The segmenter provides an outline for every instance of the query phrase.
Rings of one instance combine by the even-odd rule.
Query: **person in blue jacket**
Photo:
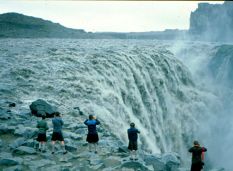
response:
[[[90,153],[92,150],[91,146],[94,145],[95,153],[97,153],[97,144],[99,140],[98,134],[96,129],[96,125],[99,125],[100,123],[98,119],[96,119],[96,117],[94,115],[90,114],[89,117],[89,119],[85,120],[84,124],[88,126],[88,132],[86,140],[89,144],[89,149]]]
[[[63,153],[64,154],[68,153],[67,152],[65,148],[65,145],[62,131],[62,127],[64,124],[63,119],[62,121],[61,115],[58,111],[57,113],[56,111],[55,116],[52,120],[53,127],[52,142],[52,154],[54,154],[55,147],[55,143],[56,141],[60,141]]]
[[[141,132],[139,130],[135,128],[135,124],[134,123],[130,123],[130,128],[127,130],[129,142],[128,148],[130,151],[130,159],[133,160],[133,159],[137,160],[136,152],[138,148],[137,144],[138,134],[139,133]]]

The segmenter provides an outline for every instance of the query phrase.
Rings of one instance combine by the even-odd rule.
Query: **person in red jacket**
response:
[[[207,150],[205,147],[201,147],[198,141],[194,141],[193,144],[194,146],[189,149],[189,152],[192,153],[192,160],[191,171],[201,171],[202,167],[203,169],[204,161],[203,163],[204,156],[204,152],[208,151]]]

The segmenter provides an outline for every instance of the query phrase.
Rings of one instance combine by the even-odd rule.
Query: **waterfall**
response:
[[[180,62],[167,48],[167,42],[151,40],[90,40],[60,39],[8,39],[4,40],[0,40],[1,54],[0,59],[2,62],[0,67],[5,69],[0,72],[2,80],[6,84],[1,84],[0,95],[20,101],[27,106],[33,101],[39,98],[45,99],[51,103],[56,105],[64,114],[68,113],[74,107],[78,106],[85,114],[94,113],[109,130],[124,142],[127,143],[127,131],[130,122],[134,122],[141,133],[139,137],[139,147],[147,151],[154,153],[170,152],[173,151],[179,153],[184,159],[187,154],[187,150],[196,136],[196,131],[200,128],[199,121],[207,118],[209,113],[206,106],[210,105],[209,96],[214,99],[214,95],[200,89],[195,83],[187,67]],[[9,83],[12,87],[4,85]]]

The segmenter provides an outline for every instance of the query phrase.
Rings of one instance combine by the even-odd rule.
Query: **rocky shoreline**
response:
[[[31,114],[29,107],[27,112],[20,112],[15,106],[19,108],[18,104],[2,100],[0,104],[0,170],[5,171],[54,171],[52,170],[61,171],[113,171],[111,170],[121,171],[188,171],[188,168],[180,168],[180,161],[179,156],[175,153],[171,153],[154,155],[146,153],[145,151],[139,150],[139,158],[136,162],[129,159],[129,154],[126,145],[118,139],[107,129],[107,125],[102,124],[98,128],[100,139],[97,154],[88,151],[86,139],[87,128],[83,123],[87,116],[80,111],[79,108],[76,108],[68,114],[63,114],[64,125],[63,132],[68,153],[64,155],[63,154],[58,143],[56,145],[56,150],[55,154],[51,154],[51,145],[52,125],[50,117],[46,119],[50,129],[47,132],[48,141],[46,145],[46,152],[43,153],[38,150],[38,143],[35,139],[37,135],[36,122],[41,119]]]

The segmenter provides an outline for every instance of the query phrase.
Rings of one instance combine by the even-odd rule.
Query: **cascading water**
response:
[[[223,167],[227,170],[231,171],[233,166],[230,159],[233,152],[232,143],[232,131],[233,129],[232,124],[233,118],[231,114],[233,112],[232,108],[233,104],[233,89],[232,85],[233,63],[233,45],[227,44],[216,43],[200,42],[181,42],[179,46],[175,46],[171,47],[171,50],[175,55],[178,58],[189,68],[197,83],[197,85],[202,86],[205,90],[213,93],[218,98],[212,99],[213,103],[217,104],[218,108],[209,108],[211,113],[207,120],[200,121],[200,125],[201,129],[198,130],[199,136],[206,146],[209,148],[208,153],[208,157],[214,167]]]
[[[0,66],[1,70],[0,75],[1,79],[0,90],[0,97],[21,102],[26,108],[32,101],[42,98],[57,106],[62,112],[66,114],[74,107],[79,106],[86,115],[89,113],[95,113],[100,120],[110,129],[108,130],[127,143],[127,136],[126,132],[130,122],[134,122],[141,132],[140,139],[140,147],[145,150],[157,153],[174,151],[179,153],[183,159],[187,154],[187,149],[190,145],[196,136],[196,131],[199,126],[199,121],[208,117],[209,112],[206,106],[211,105],[208,97],[215,98],[215,96],[203,91],[196,87],[187,68],[166,49],[168,42],[157,41],[131,40],[95,40],[51,39],[5,39],[0,41],[1,61]]]

